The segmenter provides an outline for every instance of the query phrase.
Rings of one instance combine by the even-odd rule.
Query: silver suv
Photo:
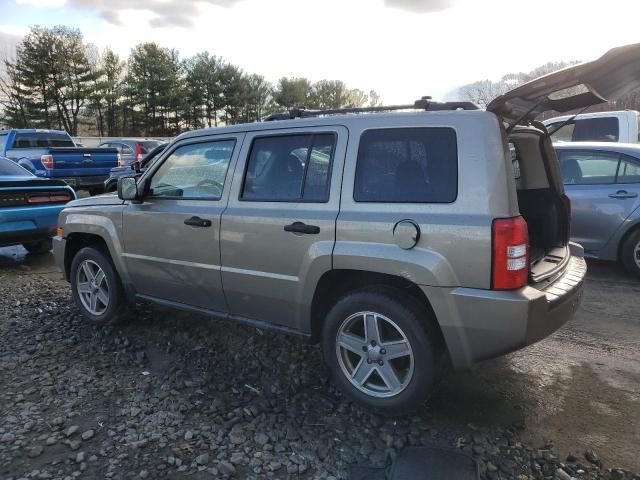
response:
[[[569,242],[570,206],[564,192],[557,160],[544,126],[531,120],[544,110],[566,111],[626,92],[610,65],[631,64],[638,70],[638,48],[612,51],[601,59],[524,85],[495,100],[485,112],[466,104],[437,104],[425,99],[401,108],[423,110],[373,114],[367,109],[315,112],[297,110],[267,122],[193,131],[179,136],[140,178],[120,178],[117,193],[74,201],[61,213],[54,249],[57,262],[71,283],[74,299],[90,324],[103,325],[121,318],[133,301],[144,300],[305,337],[320,344],[336,384],[356,402],[393,413],[418,405],[427,395],[440,367],[448,363],[457,369],[467,369],[479,361],[519,349],[550,334],[571,318],[579,305],[586,268],[580,246]],[[578,82],[587,90],[571,96],[560,95]]]

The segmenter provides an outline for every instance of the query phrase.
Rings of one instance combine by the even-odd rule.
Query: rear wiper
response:
[[[578,113],[571,116],[565,121],[563,122],[558,126],[550,131],[548,131],[548,136],[550,137],[562,128],[570,123],[579,115],[583,113],[591,106],[589,105],[588,105],[578,112]]]

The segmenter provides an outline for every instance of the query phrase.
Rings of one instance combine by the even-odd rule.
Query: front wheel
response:
[[[625,241],[621,249],[621,259],[623,264],[628,271],[640,277],[640,229],[636,229]]]
[[[27,243],[23,244],[23,246],[30,254],[35,255],[45,254],[51,251],[52,247],[52,241],[49,237],[49,239],[45,239],[40,241]]]
[[[404,413],[419,406],[428,396],[437,373],[438,344],[429,324],[430,320],[413,299],[406,297],[402,292],[388,291],[361,290],[350,294],[340,300],[330,311],[323,327],[323,354],[338,387],[353,400],[367,407],[377,409],[389,414]]]
[[[78,251],[73,259],[70,271],[70,278],[73,297],[88,323],[99,326],[117,322],[126,316],[128,305],[122,285],[110,259],[100,248],[86,247]]]

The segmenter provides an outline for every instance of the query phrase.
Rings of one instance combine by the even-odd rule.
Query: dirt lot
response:
[[[479,365],[474,372],[447,375],[434,397],[414,417],[387,419],[355,407],[330,386],[317,347],[292,338],[148,306],[138,308],[135,320],[121,327],[97,330],[84,325],[71,301],[68,286],[53,266],[52,257],[29,258],[18,248],[0,249],[0,479],[36,478],[216,478],[346,478],[349,464],[383,464],[386,452],[407,445],[435,445],[461,449],[479,459],[483,478],[636,478],[629,471],[640,472],[640,283],[614,266],[591,262],[584,301],[576,319],[551,337],[523,351]]]

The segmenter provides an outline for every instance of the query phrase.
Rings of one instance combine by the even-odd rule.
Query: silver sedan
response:
[[[605,260],[620,261],[629,270],[640,276],[640,146],[635,144],[584,142],[573,142],[554,144],[559,159],[566,193],[572,202],[572,239],[584,246],[586,256]]]

